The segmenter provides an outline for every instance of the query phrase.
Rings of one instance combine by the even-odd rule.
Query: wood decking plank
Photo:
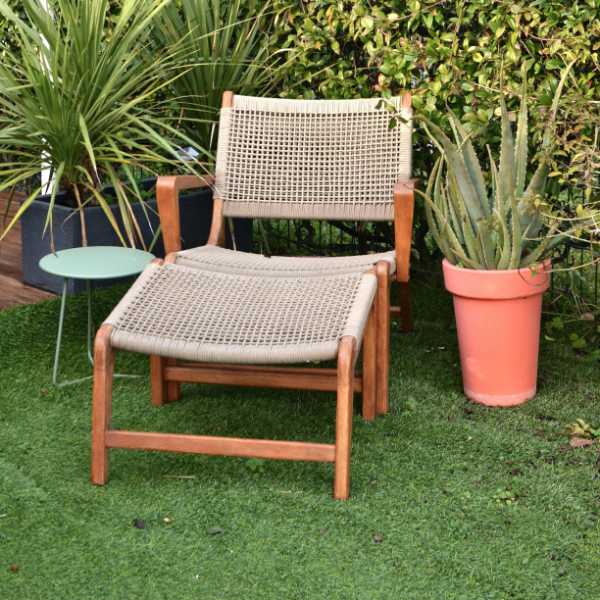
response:
[[[54,297],[54,294],[25,285],[22,281],[21,262],[21,235],[20,226],[18,222],[0,243],[0,310],[19,305],[36,303]],[[9,220],[16,210],[18,205],[18,199],[14,198],[6,214],[8,194],[0,192],[0,221],[6,216]]]

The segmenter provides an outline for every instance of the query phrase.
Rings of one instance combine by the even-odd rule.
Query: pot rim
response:
[[[447,290],[454,295],[466,298],[485,300],[506,300],[529,297],[542,294],[549,288],[551,261],[547,260],[542,263],[523,268],[506,270],[480,270],[457,267],[444,258],[443,265],[444,282]]]
[[[444,257],[442,261],[444,268],[458,272],[469,272],[476,273],[483,276],[492,276],[513,275],[519,273],[528,272],[534,274],[541,272],[550,273],[552,265],[552,260],[549,258],[541,262],[535,263],[532,265],[515,269],[473,269],[464,267],[460,267],[451,263]]]

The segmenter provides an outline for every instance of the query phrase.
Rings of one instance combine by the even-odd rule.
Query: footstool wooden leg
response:
[[[369,316],[365,329],[363,342],[362,395],[362,413],[363,419],[370,421],[374,420],[376,413],[376,389],[377,383],[376,362],[377,356],[376,339],[377,335],[376,324],[377,312],[375,303],[374,303]]]
[[[161,406],[167,402],[168,394],[167,383],[164,377],[164,369],[166,365],[166,359],[156,355],[152,355],[150,358],[151,393],[151,403],[155,406]]]
[[[390,350],[389,342],[390,338],[390,285],[389,264],[383,260],[377,263],[375,271],[377,276],[378,285],[376,301],[377,302],[376,365],[377,380],[376,391],[376,410],[377,414],[387,414],[389,403],[388,397],[389,393],[389,372]]]
[[[106,443],[106,433],[110,426],[112,407],[112,392],[114,369],[114,352],[110,344],[111,326],[103,325],[96,334],[94,350],[94,373],[92,411],[92,446],[91,479],[93,484],[102,485],[107,482],[109,465],[108,456],[108,449]]]
[[[181,397],[181,383],[176,381],[167,381],[167,402],[173,402],[178,401]],[[169,366],[176,366],[177,362],[175,359],[167,359],[166,364]]]
[[[354,337],[346,336],[341,339],[338,355],[337,372],[336,434],[335,457],[334,498],[341,500],[348,499],[350,486],[350,468],[353,404],[353,381],[356,341]]]

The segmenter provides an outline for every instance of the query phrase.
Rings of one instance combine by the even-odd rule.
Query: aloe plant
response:
[[[39,174],[43,161],[51,170],[54,182],[48,191],[37,184],[4,230],[2,238],[41,192],[50,192],[46,226],[52,235],[52,210],[59,191],[66,192],[69,204],[79,213],[85,245],[86,235],[84,206],[95,203],[101,207],[123,243],[133,246],[142,241],[140,226],[133,215],[132,204],[140,201],[145,207],[143,194],[136,181],[141,176],[157,175],[161,170],[200,170],[199,166],[181,160],[176,149],[190,142],[189,138],[177,129],[176,115],[165,109],[164,91],[182,73],[177,66],[180,50],[177,46],[153,53],[151,34],[157,19],[172,0],[120,0],[119,4],[106,0],[52,0],[52,15],[45,11],[36,0],[22,0],[20,11],[24,16],[13,11],[8,0],[0,0],[0,14],[13,25],[15,44],[2,50],[0,66],[0,154],[8,158],[0,164],[0,191],[13,189],[29,182]],[[120,229],[109,206],[113,199],[104,196],[102,190],[107,183],[113,186],[124,229]]]
[[[489,171],[485,173],[475,150],[471,137],[455,114],[449,111],[448,115],[454,139],[447,136],[442,129],[427,119],[422,118],[425,128],[440,154],[430,175],[424,196],[426,215],[430,231],[439,247],[449,262],[464,268],[502,270],[532,266],[545,258],[554,246],[560,243],[568,233],[563,227],[566,221],[552,214],[545,200],[545,192],[552,149],[553,130],[562,91],[572,65],[568,65],[562,74],[547,119],[540,150],[537,154],[538,164],[528,182],[527,175],[529,171],[528,150],[529,146],[527,92],[524,84],[514,133],[504,99],[500,97],[501,129],[500,156],[497,164],[488,145]]]

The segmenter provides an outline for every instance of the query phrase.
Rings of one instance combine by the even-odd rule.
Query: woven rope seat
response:
[[[376,290],[376,276],[371,273],[354,273],[325,276],[317,278],[249,276],[190,268],[174,264],[150,264],[105,321],[112,326],[111,345],[115,348],[189,361],[261,364],[295,363],[336,358],[340,339],[344,336],[354,336],[360,344]]]
[[[387,99],[388,108],[393,108],[398,118],[397,127],[390,128],[391,113],[376,99],[334,100],[298,100],[259,98],[235,95],[232,106],[221,109],[216,167],[215,196],[223,200],[223,215],[232,217],[364,220],[392,220],[394,216],[393,193],[394,183],[411,177],[412,108],[403,105],[403,97]]]
[[[372,254],[355,256],[323,257],[296,257],[274,256],[269,257],[259,254],[229,250],[218,246],[208,245],[179,252],[176,259],[176,264],[193,268],[200,268],[211,271],[258,275],[275,277],[284,276],[319,276],[331,274],[342,274],[367,271],[379,261],[384,261],[389,264],[391,274],[395,273],[396,264],[394,251]]]

